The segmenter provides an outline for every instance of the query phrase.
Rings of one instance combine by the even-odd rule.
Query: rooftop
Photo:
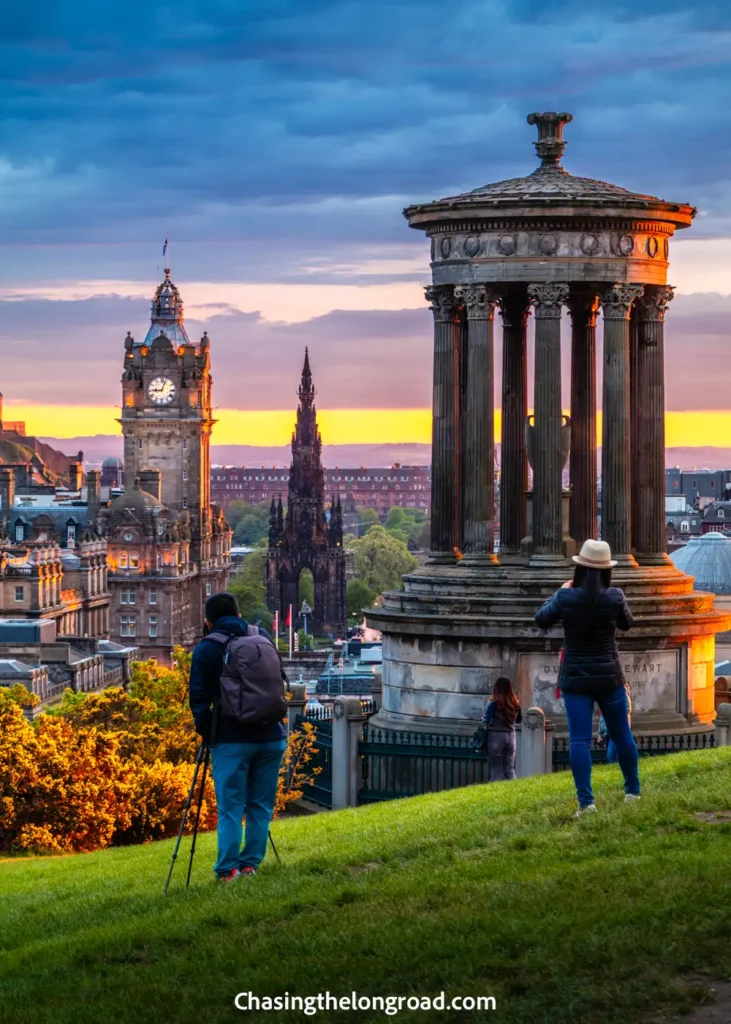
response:
[[[710,532],[701,536],[690,539],[686,545],[669,556],[677,568],[685,573],[694,577],[694,588],[718,594],[731,594],[731,540],[718,532]]]

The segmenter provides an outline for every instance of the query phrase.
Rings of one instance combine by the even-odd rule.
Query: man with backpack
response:
[[[281,762],[286,746],[286,731],[282,721],[286,711],[284,680],[278,652],[265,632],[247,624],[241,617],[236,600],[230,593],[219,593],[208,598],[205,605],[206,635],[193,651],[189,687],[189,702],[197,731],[210,747],[212,770],[218,810],[218,853],[214,871],[219,880],[229,882],[254,875],[266,852],[269,828],[273,812]],[[244,815],[246,819],[245,844],[241,850]]]

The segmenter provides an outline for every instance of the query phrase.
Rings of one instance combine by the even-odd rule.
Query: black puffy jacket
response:
[[[536,613],[535,620],[540,629],[547,629],[561,622],[564,630],[564,648],[558,684],[562,690],[599,697],[625,684],[615,639],[617,629],[628,630],[634,622],[622,590],[614,587],[601,590],[596,600],[592,602],[585,588],[566,587],[558,590]]]

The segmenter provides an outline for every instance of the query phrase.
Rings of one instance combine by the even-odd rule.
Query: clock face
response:
[[[148,388],[148,394],[153,403],[160,405],[169,404],[174,398],[176,391],[173,381],[166,377],[158,376],[153,379]]]

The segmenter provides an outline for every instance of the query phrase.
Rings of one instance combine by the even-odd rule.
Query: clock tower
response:
[[[210,435],[214,421],[212,417],[209,338],[205,333],[198,344],[191,342],[184,327],[183,305],[179,291],[170,278],[170,270],[166,268],[164,281],[158,286],[152,304],[151,324],[143,343],[138,343],[128,334],[125,344],[121,422],[124,441],[125,488],[130,489],[145,470],[159,469],[161,480],[160,500],[166,508],[180,512],[187,511],[190,519],[192,554],[196,561],[206,557],[206,538],[210,531]]]

